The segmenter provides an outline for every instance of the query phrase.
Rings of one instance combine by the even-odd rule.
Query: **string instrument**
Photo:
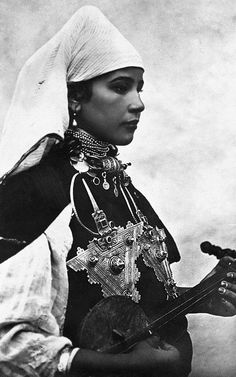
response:
[[[94,306],[92,310],[87,315],[82,325],[80,336],[80,347],[108,353],[118,353],[125,352],[138,342],[148,337],[153,333],[168,325],[172,320],[180,315],[184,315],[190,312],[193,306],[201,302],[216,292],[221,281],[225,279],[227,272],[232,271],[236,271],[236,261],[226,267],[222,271],[218,272],[206,279],[176,298],[168,302],[154,320],[150,321],[146,316],[140,306],[127,297],[123,296],[111,296],[104,299]]]

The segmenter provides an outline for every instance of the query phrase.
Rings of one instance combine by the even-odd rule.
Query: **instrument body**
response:
[[[145,329],[150,324],[144,312],[139,305],[127,297],[115,295],[117,296],[111,296],[103,299],[97,304],[93,308],[86,316],[81,328],[80,341],[80,347],[94,350],[102,352],[117,353],[125,351],[129,348],[128,342],[126,345],[126,339],[128,339],[132,336],[137,334],[137,329]],[[148,329],[147,331],[147,336],[151,334]]]

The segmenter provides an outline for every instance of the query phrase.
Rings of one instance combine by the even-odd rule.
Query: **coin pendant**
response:
[[[103,183],[103,187],[106,191],[107,190],[110,188],[110,184],[106,181],[104,181]]]

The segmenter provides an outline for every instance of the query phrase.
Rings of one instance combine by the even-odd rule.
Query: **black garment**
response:
[[[0,188],[0,236],[30,243],[42,233],[70,201],[69,193],[71,178],[76,172],[62,151],[53,152],[38,165],[15,176],[10,177]],[[128,221],[134,221],[118,185],[118,198],[114,194],[114,175],[106,175],[110,186],[109,190],[104,190],[102,184],[94,185],[92,177],[86,174],[81,174],[75,179],[74,194],[77,211],[83,223],[96,232],[96,228],[92,216],[93,209],[81,178],[85,179],[100,209],[104,211],[108,219],[113,221],[116,226],[126,226]],[[67,312],[64,330],[64,335],[70,338],[75,346],[78,345],[78,341],[81,322],[90,309],[103,298],[100,285],[88,283],[86,271],[75,272],[69,268],[68,272],[69,282],[69,295]],[[141,276],[137,284],[137,288],[142,297],[139,304],[149,318],[153,318],[166,303],[166,295],[163,284],[158,281],[152,269],[146,266],[140,256],[137,262]],[[180,349],[184,359],[182,377],[187,376],[190,371],[192,351],[191,342],[187,330],[187,322],[184,316],[174,321],[166,328],[162,330],[162,335],[169,343],[174,344]],[[129,183],[129,189],[138,207],[148,219],[150,225],[156,225],[160,228],[164,228],[167,236],[166,242],[168,250],[170,262],[178,261],[180,257],[175,242],[144,196]],[[89,241],[95,237],[80,225],[74,215],[70,225],[73,235],[73,245],[68,256],[68,260],[76,255],[76,250],[78,246],[86,249]],[[19,250],[20,245],[13,242],[2,241],[0,245],[0,261],[5,260]],[[134,206],[129,199],[129,204],[134,212]],[[102,183],[103,177],[99,176]],[[176,338],[180,339],[176,344]]]

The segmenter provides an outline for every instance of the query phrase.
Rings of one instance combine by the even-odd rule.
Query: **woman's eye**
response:
[[[113,89],[116,93],[120,94],[124,94],[128,91],[128,87],[125,85],[118,84],[114,86],[113,85]]]

